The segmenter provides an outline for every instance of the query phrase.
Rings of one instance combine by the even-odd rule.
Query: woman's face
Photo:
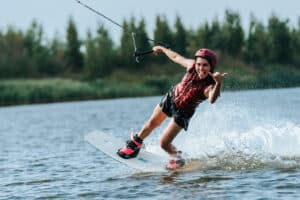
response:
[[[197,57],[195,63],[195,68],[198,75],[200,79],[203,79],[207,77],[208,76],[211,69],[211,67],[209,63],[206,59],[199,57]]]

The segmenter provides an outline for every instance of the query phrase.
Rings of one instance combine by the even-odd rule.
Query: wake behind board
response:
[[[130,167],[138,170],[144,172],[166,172],[165,166],[167,162],[167,160],[160,156],[156,154],[147,151],[142,148],[140,152],[136,158],[126,159],[120,157],[116,153],[118,149],[123,147],[125,143],[124,141],[109,134],[105,133],[104,132],[95,130],[90,133],[86,135],[84,139],[92,145],[110,157]]]

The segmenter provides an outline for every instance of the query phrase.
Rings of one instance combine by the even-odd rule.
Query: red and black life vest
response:
[[[200,79],[196,71],[195,66],[196,65],[192,65],[187,71],[187,72],[182,79],[181,82],[176,85],[174,89],[173,95],[174,101],[177,107],[190,114],[194,113],[195,110],[198,105],[203,101],[207,99],[207,98],[204,94],[205,89],[210,85],[216,84],[215,83],[211,76],[208,76],[204,79]]]

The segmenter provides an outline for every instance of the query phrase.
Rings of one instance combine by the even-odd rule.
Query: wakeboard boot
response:
[[[185,160],[182,156],[182,152],[181,151],[177,151],[175,155],[171,156],[173,157],[174,157],[174,158],[170,160],[168,164],[166,165],[166,169],[170,170],[174,170],[182,167],[185,165]]]
[[[127,142],[126,146],[118,150],[117,153],[119,156],[125,159],[135,158],[138,154],[142,146],[143,140],[136,135],[138,134],[134,135],[132,132],[131,135],[131,139],[127,141]]]

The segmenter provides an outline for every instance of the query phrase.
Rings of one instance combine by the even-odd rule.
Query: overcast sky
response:
[[[241,16],[243,25],[246,30],[249,26],[250,13],[254,14],[258,19],[266,24],[269,17],[274,13],[282,19],[289,19],[292,26],[297,26],[299,15],[300,17],[300,0],[253,0],[249,1],[241,0],[184,0],[186,1],[165,0],[81,0],[85,3],[113,19],[121,24],[123,19],[128,19],[132,16],[138,19],[142,17],[146,18],[146,26],[148,30],[149,37],[151,37],[154,28],[155,18],[157,14],[164,14],[167,18],[170,25],[173,25],[176,15],[181,17],[186,28],[194,28],[207,21],[212,21],[216,16],[220,21],[223,20],[225,10],[230,9],[238,12]],[[83,7],[74,0],[8,0],[1,1],[0,12],[0,29],[5,30],[8,25],[12,25],[16,28],[24,30],[28,29],[33,19],[36,19],[38,23],[42,24],[46,35],[49,38],[53,37],[58,32],[60,37],[64,37],[68,18],[72,16],[76,23],[81,37],[85,37],[88,29],[94,30],[98,22],[102,22],[109,31],[113,38],[118,40],[121,32],[120,28],[110,23]]]

